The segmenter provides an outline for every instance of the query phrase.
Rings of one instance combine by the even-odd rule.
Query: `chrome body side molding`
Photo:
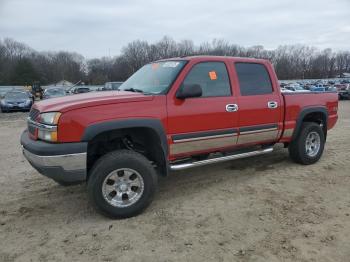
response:
[[[277,139],[278,133],[279,133],[278,126],[277,124],[270,124],[268,125],[262,125],[245,127],[241,127],[240,130],[239,134],[238,143],[239,145],[244,144],[273,140]]]
[[[230,135],[220,136],[211,137],[206,139],[193,139],[189,141],[184,142],[178,143],[180,142],[174,142],[176,143],[170,145],[170,152],[173,154],[178,154],[190,152],[200,151],[209,149],[226,147],[233,146],[237,143],[237,135],[233,134]]]
[[[240,134],[240,135],[238,139],[238,144],[245,144],[258,142],[262,142],[270,140],[274,140],[276,139],[278,134],[278,130],[276,129],[277,130],[272,130],[259,132]]]
[[[276,140],[280,132],[277,124],[267,124],[261,125],[240,127],[239,130],[234,128],[230,129],[208,131],[192,133],[180,134],[172,135],[173,144],[170,145],[170,153],[173,155],[182,154],[190,152],[202,151],[230,147],[237,145],[257,143]]]
[[[200,132],[183,134],[174,135],[172,136],[173,144],[170,145],[170,152],[175,155],[190,152],[200,151],[209,149],[226,147],[233,146],[237,143],[237,129],[226,129],[224,130],[217,130]]]
[[[283,133],[283,137],[292,137],[294,130],[294,128],[288,128],[290,129],[285,129]]]

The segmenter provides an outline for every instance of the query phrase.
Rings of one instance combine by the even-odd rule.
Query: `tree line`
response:
[[[197,46],[190,40],[183,40],[178,42],[166,36],[159,41],[154,43],[138,40],[131,42],[122,48],[120,55],[113,57],[106,57],[91,59],[86,59],[78,53],[62,51],[58,52],[38,52],[25,44],[8,38],[0,40],[0,85],[29,85],[38,80],[43,85],[54,83],[64,79],[74,83],[82,81],[88,84],[102,84],[109,81],[123,81],[145,64],[159,59],[183,56],[198,55],[209,55],[230,56],[249,57],[269,59],[273,63],[279,79],[329,78],[337,76],[350,71],[350,52],[346,50],[333,52],[330,48],[322,50],[313,47],[302,45],[285,45],[269,51],[260,45],[249,47],[245,47],[216,39],[210,42],[205,42]]]

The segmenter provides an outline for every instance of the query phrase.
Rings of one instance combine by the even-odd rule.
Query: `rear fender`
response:
[[[296,125],[292,136],[292,140],[294,140],[298,135],[300,131],[302,124],[308,115],[312,114],[313,113],[319,113],[322,115],[323,125],[323,130],[326,138],[327,130],[328,110],[324,107],[308,107],[310,108],[306,108],[302,109],[298,116],[296,123]]]

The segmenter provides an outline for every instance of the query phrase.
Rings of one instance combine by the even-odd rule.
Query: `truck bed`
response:
[[[281,139],[281,142],[288,142],[292,138],[293,132],[297,125],[297,120],[300,119],[300,113],[305,112],[310,108],[320,108],[326,112],[328,116],[327,126],[327,130],[331,129],[335,124],[337,120],[338,100],[338,94],[335,92],[301,92],[295,93],[290,92],[282,94],[284,105],[284,133]]]

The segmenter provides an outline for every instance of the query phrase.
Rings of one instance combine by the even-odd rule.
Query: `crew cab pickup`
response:
[[[115,91],[81,94],[52,99],[35,103],[28,118],[28,127],[21,136],[24,156],[38,172],[64,185],[87,181],[88,194],[93,204],[103,213],[113,217],[130,217],[139,213],[150,204],[156,189],[158,176],[165,176],[172,170],[178,170],[246,157],[271,153],[275,143],[283,143],[288,150],[292,160],[303,165],[313,164],[319,160],[323,152],[328,130],[334,126],[337,120],[338,100],[337,93],[292,92],[282,94],[272,65],[267,60],[230,57],[197,56],[161,60],[145,65],[134,74]]]

